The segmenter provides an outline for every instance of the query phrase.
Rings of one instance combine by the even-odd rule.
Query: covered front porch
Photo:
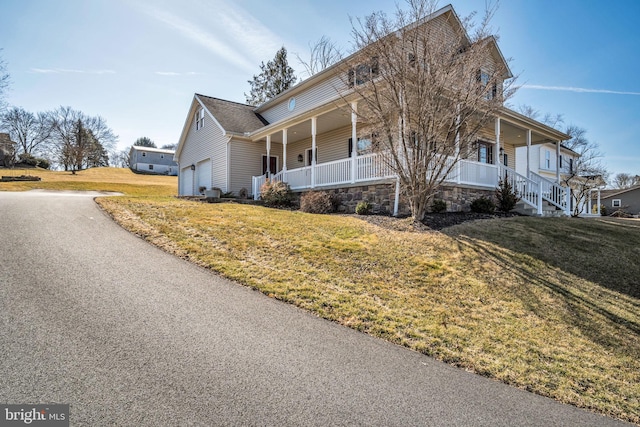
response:
[[[384,181],[397,183],[397,177],[383,153],[374,152],[357,138],[357,102],[346,108],[318,111],[296,122],[279,124],[279,130],[270,126],[253,136],[265,144],[262,175],[252,177],[252,193],[257,200],[260,196],[260,188],[267,179],[286,182],[295,191],[354,186]],[[570,192],[560,185],[560,176],[555,182],[534,173],[528,166],[526,176],[515,171],[515,147],[526,146],[528,154],[531,145],[555,142],[559,157],[561,138],[563,134],[505,108],[505,115],[496,119],[493,127],[482,133],[477,149],[461,154],[458,162],[452,156],[443,160],[453,165],[443,180],[445,184],[491,190],[497,188],[501,179],[508,179],[524,202],[534,208],[541,216],[543,200],[568,214],[570,213]],[[400,189],[396,184],[396,207]],[[293,156],[289,155],[291,145],[295,150]],[[326,161],[318,162],[319,154]],[[530,157],[527,153],[527,166]]]

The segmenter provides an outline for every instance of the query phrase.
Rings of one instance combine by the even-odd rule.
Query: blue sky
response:
[[[159,145],[177,142],[195,92],[244,103],[244,93],[249,91],[248,80],[259,71],[259,63],[271,59],[283,44],[289,51],[289,62],[299,74],[304,70],[293,54],[308,55],[309,45],[325,34],[348,51],[351,45],[351,17],[362,17],[374,11],[394,12],[396,3],[391,0],[350,1],[336,0],[182,0],[178,1],[72,0],[3,0],[0,4],[0,47],[12,80],[8,102],[34,112],[69,106],[91,115],[101,115],[119,137],[119,148],[129,147],[140,135],[150,137]],[[499,45],[522,87],[510,101],[511,105],[529,104],[542,113],[563,114],[566,122],[586,128],[589,139],[599,144],[610,172],[640,173],[640,90],[638,45],[640,41],[640,0],[619,0],[614,3],[594,0],[503,0],[492,22],[500,38]],[[452,0],[452,5],[461,17],[484,9],[485,0]]]

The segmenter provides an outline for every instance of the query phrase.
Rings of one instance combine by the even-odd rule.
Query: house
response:
[[[395,214],[402,210],[397,176],[386,166],[382,153],[371,152],[370,141],[357,138],[359,124],[357,118],[358,99],[349,88],[358,83],[352,74],[345,78],[345,65],[353,61],[357,53],[312,76],[258,107],[254,107],[195,93],[188,112],[175,155],[179,168],[179,195],[197,195],[201,189],[220,188],[223,192],[246,193],[259,198],[261,185],[268,179],[286,181],[293,191],[328,190],[338,195],[350,211],[358,201],[365,199],[387,212]],[[543,215],[543,203],[565,212],[569,212],[569,193],[554,177],[535,172],[530,166],[528,175],[516,172],[518,148],[528,149],[531,154],[538,146],[555,147],[551,154],[554,164],[560,164],[561,142],[570,139],[568,135],[503,106],[492,124],[482,131],[475,145],[446,177],[446,182],[439,197],[446,200],[451,210],[464,210],[476,198],[494,193],[500,177],[507,177],[520,194],[524,203],[532,207],[537,215]],[[431,15],[420,25],[434,25],[453,33],[463,31],[462,24],[450,4]],[[494,39],[487,61],[506,70],[503,76],[505,80],[513,76]]]
[[[575,171],[574,165],[579,157],[579,154],[563,145],[546,143],[531,147],[520,147],[516,148],[516,165],[515,169],[519,174],[526,175],[531,172],[544,177],[550,180],[561,181]]]
[[[4,133],[0,133],[0,166],[7,167],[13,166],[15,159],[15,155],[16,143],[10,140],[10,134]]]
[[[640,184],[627,189],[605,190],[601,192],[599,203],[596,201],[597,204],[605,207],[607,213],[612,213],[616,211],[621,210],[629,214],[636,216],[640,215]]]
[[[150,147],[138,146],[133,145],[129,151],[130,169],[136,172],[152,174],[170,175],[174,176],[178,175],[178,165],[174,158],[174,150],[159,149]]]

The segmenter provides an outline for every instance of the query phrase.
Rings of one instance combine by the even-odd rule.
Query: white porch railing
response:
[[[569,190],[565,187],[563,187],[559,184],[551,181],[535,173],[530,171],[528,178],[540,185],[540,191],[542,199],[555,206],[563,210],[568,215],[570,215],[570,205],[569,196],[570,198]]]
[[[561,186],[533,173],[526,177],[503,165],[495,165],[466,160],[460,160],[451,168],[444,181],[453,184],[478,186],[492,189],[497,187],[500,178],[508,180],[523,202],[535,208],[538,214],[542,216],[542,201],[544,200],[560,208],[568,215],[570,214],[569,201],[569,191]],[[337,185],[352,184],[354,178],[352,173],[353,161],[350,157],[331,162],[317,164],[313,175],[311,166],[283,171],[271,175],[272,180],[287,182],[292,190],[300,190]],[[355,182],[360,183],[382,179],[392,179],[397,177],[385,160],[382,154],[374,153],[356,157]],[[254,198],[258,199],[260,195],[260,189],[266,180],[266,174],[252,178],[252,187]],[[447,160],[449,166],[455,161],[452,157]]]
[[[508,180],[507,181],[523,202],[537,209],[537,214],[542,215],[542,199],[540,195],[540,184],[524,176],[519,174],[514,170],[503,165],[499,165],[500,171],[500,179]]]

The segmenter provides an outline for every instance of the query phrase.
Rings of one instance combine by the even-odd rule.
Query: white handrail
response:
[[[521,200],[527,204],[537,209],[538,209],[538,214],[542,214],[541,207],[540,186],[538,183],[518,173],[514,170],[499,163],[500,175],[500,179],[506,179]]]
[[[541,189],[541,194],[543,199],[566,212],[567,208],[566,193],[567,189],[562,186],[539,175],[534,172],[530,171],[529,176],[530,179],[537,182]]]

